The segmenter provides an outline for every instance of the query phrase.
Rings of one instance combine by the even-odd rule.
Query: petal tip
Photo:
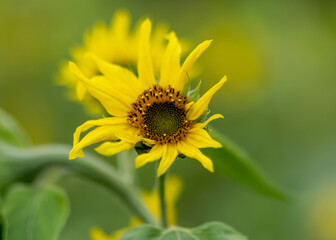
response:
[[[157,178],[161,177],[165,172],[161,171],[158,170],[157,173]]]
[[[204,51],[206,49],[210,46],[213,41],[211,38],[210,40],[206,40],[201,44],[204,45],[204,49],[205,47]]]
[[[72,150],[69,154],[69,155],[68,159],[71,160],[73,160],[77,158],[77,156]]]
[[[214,168],[212,163],[211,165],[207,167],[207,170],[211,172],[212,174],[214,172]]]
[[[140,160],[135,159],[135,163],[134,164],[135,168],[137,168],[137,169],[145,165],[144,163],[139,161]]]
[[[225,74],[224,76],[221,80],[221,82],[225,83],[227,80],[227,76]]]
[[[128,10],[124,8],[119,10],[115,13],[115,17],[123,18],[125,17],[130,18],[130,14]]]
[[[148,18],[146,18],[141,25],[142,30],[146,29],[150,29],[152,24],[150,19]]]
[[[96,152],[102,155],[105,155],[103,154],[104,150],[103,152],[104,147],[102,143],[101,145],[93,149],[96,151]]]
[[[68,66],[71,72],[72,72],[77,69],[77,68],[76,64],[72,61],[68,61]]]
[[[81,80],[85,79],[85,77],[78,67],[74,62],[70,61],[69,62],[68,64],[70,72],[72,72],[75,76]]]
[[[165,38],[168,40],[173,40],[177,38],[176,33],[173,31],[171,31],[171,32],[167,34]]]

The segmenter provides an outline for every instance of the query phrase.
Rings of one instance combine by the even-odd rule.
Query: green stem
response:
[[[157,185],[160,202],[161,216],[161,223],[162,227],[167,228],[168,224],[167,223],[167,214],[166,203],[165,186],[165,182],[166,174],[162,174],[158,179],[158,181]]]
[[[73,160],[68,160],[68,155],[71,148],[63,145],[50,145],[28,148],[18,148],[0,144],[0,165],[5,174],[12,177],[8,180],[7,185],[8,185],[15,181],[20,181],[30,179],[38,174],[39,172],[52,166],[61,166],[69,168],[73,171],[94,181],[104,186],[115,193],[129,208],[132,212],[140,218],[146,223],[156,224],[154,218],[140,198],[138,193],[134,186],[124,183],[121,176],[111,165],[100,159],[90,154],[86,154],[84,158]],[[3,181],[0,184],[3,185]]]
[[[132,152],[131,150],[122,152],[118,154],[117,153],[116,159],[118,171],[121,176],[122,178],[123,176],[123,180],[126,184],[133,185],[134,185],[134,160],[136,156],[135,157],[135,152],[132,148]]]
[[[51,184],[55,184],[66,177],[68,175],[72,172],[68,170],[59,166],[56,167],[50,167],[46,169],[41,171],[35,178],[34,180],[34,184],[42,186],[47,186]]]

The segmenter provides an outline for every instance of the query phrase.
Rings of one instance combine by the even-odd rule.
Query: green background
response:
[[[321,239],[311,221],[311,209],[319,189],[326,184],[335,183],[336,127],[336,5],[334,1],[301,0],[293,1],[247,1],[147,1],[69,0],[47,1],[0,0],[0,106],[17,118],[30,135],[34,144],[57,142],[71,144],[73,132],[78,125],[91,118],[83,106],[68,99],[66,88],[54,83],[60,64],[69,57],[70,48],[82,43],[83,33],[98,21],[109,23],[115,11],[121,8],[129,9],[135,23],[139,18],[150,17],[154,23],[166,21],[179,37],[190,39],[193,46],[206,39],[214,39],[213,44],[199,61],[203,71],[201,76],[203,93],[224,75],[228,75],[228,81],[210,103],[212,113],[222,113],[226,119],[213,122],[215,126],[238,143],[276,180],[297,194],[299,200],[292,205],[258,195],[214,174],[209,174],[196,161],[182,160],[173,165],[172,172],[180,175],[184,180],[185,189],[178,204],[180,226],[193,227],[212,220],[224,221],[252,239],[267,240],[306,240]],[[60,240],[88,239],[89,228],[100,225],[107,233],[127,225],[129,216],[127,211],[112,194],[93,184],[74,176],[63,179],[61,183],[68,193],[71,205],[71,213]],[[139,182],[146,188],[150,190],[152,179],[145,176],[154,171],[152,165],[139,170],[140,175]]]

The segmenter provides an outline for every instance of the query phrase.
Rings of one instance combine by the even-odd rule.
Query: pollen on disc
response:
[[[181,95],[181,91],[175,91],[175,89],[170,87],[164,88],[158,85],[153,85],[153,87],[144,91],[143,93],[139,95],[137,101],[132,104],[132,109],[129,113],[128,120],[131,125],[140,129],[139,134],[145,137],[156,141],[157,142],[162,144],[167,143],[174,143],[183,139],[190,128],[192,124],[192,121],[186,119],[186,112],[185,107],[189,100],[187,97]]]

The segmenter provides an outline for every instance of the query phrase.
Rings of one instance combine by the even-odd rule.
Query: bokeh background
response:
[[[171,171],[183,177],[185,189],[178,204],[180,225],[190,227],[198,225],[206,221],[219,220],[230,224],[253,240],[336,240],[336,232],[336,77],[336,2],[315,0],[253,1],[246,0],[232,1],[156,1],[64,0],[52,1],[38,0],[0,0],[0,106],[17,118],[31,136],[35,145],[54,142],[72,144],[72,133],[78,125],[91,118],[83,106],[67,98],[67,89],[56,84],[55,80],[62,62],[69,58],[69,51],[73,46],[81,44],[84,32],[98,21],[109,23],[115,11],[121,8],[129,9],[135,24],[139,18],[150,17],[154,22],[166,22],[179,36],[190,40],[192,47],[206,39],[215,39],[212,45],[200,60],[203,93],[226,73],[229,80],[225,86],[214,98],[211,104],[212,112],[224,113],[225,119],[213,124],[250,153],[267,174],[297,195],[297,202],[290,204],[264,197],[214,174],[210,174],[194,161],[179,161]],[[71,214],[61,236],[61,240],[88,239],[90,227],[99,226],[109,233],[128,224],[129,214],[112,194],[78,177],[64,178],[60,184],[67,190],[71,203]],[[151,188],[152,179],[148,177],[153,169],[152,165],[137,171],[140,175],[139,182],[147,189]]]

